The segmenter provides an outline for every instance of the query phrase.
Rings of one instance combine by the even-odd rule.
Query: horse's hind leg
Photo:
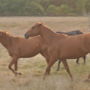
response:
[[[72,80],[73,80],[73,78],[71,72],[70,72],[68,64],[66,60],[62,60],[62,62],[65,68]]]
[[[79,58],[77,58],[76,63],[79,64]]]
[[[86,56],[83,56],[84,61],[84,65],[86,62]]]
[[[60,66],[61,60],[59,60],[58,63],[57,71],[61,70],[60,69]]]

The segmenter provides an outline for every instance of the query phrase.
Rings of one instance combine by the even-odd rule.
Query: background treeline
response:
[[[0,16],[72,16],[87,15],[89,13],[90,9],[90,0],[0,0]]]

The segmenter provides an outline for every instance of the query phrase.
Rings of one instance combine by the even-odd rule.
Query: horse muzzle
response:
[[[26,34],[24,35],[27,40],[30,36],[31,35]]]

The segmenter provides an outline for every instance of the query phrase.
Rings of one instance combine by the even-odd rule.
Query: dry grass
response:
[[[84,81],[87,77],[87,76],[90,72],[90,59],[89,61],[90,56],[88,54],[87,60],[87,64],[85,65],[84,66],[83,61],[81,58],[80,63],[82,64],[78,65],[75,62],[75,60],[71,60],[67,61],[69,62],[70,69],[74,77],[74,81],[71,81],[68,75],[63,67],[63,65],[61,65],[61,69],[58,73],[56,70],[57,66],[57,62],[52,68],[52,71],[50,76],[48,76],[46,80],[43,80],[43,74],[45,70],[46,66],[46,63],[44,59],[41,55],[37,55],[36,57],[24,59],[20,59],[19,62],[19,71],[20,71],[24,74],[21,76],[17,76],[16,78],[8,68],[8,65],[10,61],[10,57],[8,55],[7,51],[4,47],[0,45],[0,90],[38,90],[36,89],[41,90],[90,90],[90,83]],[[88,24],[89,26],[88,18],[86,17],[49,17],[4,17],[0,17],[0,27],[1,31],[2,29],[7,31],[15,35],[23,36],[24,34],[34,23],[39,22],[43,22],[50,26],[54,31],[68,31],[76,29],[79,29],[85,32],[87,32],[89,31]]]

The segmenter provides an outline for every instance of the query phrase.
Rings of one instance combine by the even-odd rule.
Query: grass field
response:
[[[57,66],[57,62],[52,68],[52,70],[50,76],[47,77],[46,80],[43,80],[43,75],[45,71],[46,66],[47,66],[44,58],[40,55],[38,55],[32,58],[22,59],[19,60],[19,71],[23,73],[23,74],[24,75],[15,77],[12,73],[8,68],[8,65],[11,59],[8,54],[6,49],[1,45],[0,46],[0,90],[90,90],[90,82],[84,82],[84,81],[87,77],[90,72],[90,57],[88,54],[87,58],[87,62],[85,66],[83,63],[82,57],[80,60],[80,64],[78,66],[75,62],[75,60],[68,60],[68,61],[70,68],[71,71],[74,77],[74,82],[73,80],[72,82],[67,73],[63,67],[63,65],[61,65],[61,67],[60,71],[57,72],[56,70]],[[38,22],[43,22],[53,29],[55,31],[68,31],[80,29],[82,31],[86,33],[89,32],[89,28],[90,23],[87,17],[0,17],[0,30],[4,30],[7,31],[12,34],[17,36],[21,36],[23,37],[25,32],[35,23]]]

